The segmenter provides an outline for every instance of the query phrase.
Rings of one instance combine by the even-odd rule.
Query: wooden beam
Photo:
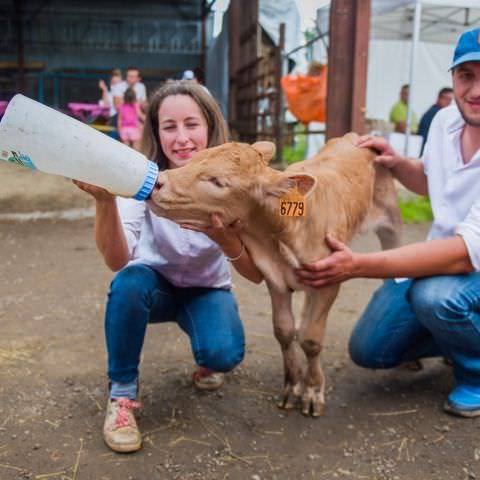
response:
[[[363,133],[364,129],[368,56],[368,48],[371,0],[332,0],[330,11],[328,70],[327,103],[327,139],[342,135],[349,131]]]

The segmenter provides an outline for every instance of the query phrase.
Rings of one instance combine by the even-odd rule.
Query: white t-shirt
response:
[[[176,287],[206,287],[231,289],[231,277],[229,268],[226,258],[218,244],[202,233],[184,229],[170,220],[156,216],[145,202],[127,198],[117,197],[117,204],[124,231],[126,235],[129,251],[129,265],[140,264],[148,265],[160,273]]]
[[[475,270],[480,271],[480,150],[476,152],[472,159],[464,165],[461,149],[461,135],[465,123],[456,105],[453,105],[440,110],[433,119],[422,159],[424,163],[424,171],[427,176],[429,193],[434,219],[427,239],[445,238],[457,234],[462,236],[466,244],[470,258]]]
[[[123,102],[123,97],[125,92],[129,86],[126,81],[122,81],[111,87],[111,91],[112,97],[121,97]],[[137,82],[133,88],[135,92],[137,101],[142,102],[147,100],[146,87],[142,82]]]

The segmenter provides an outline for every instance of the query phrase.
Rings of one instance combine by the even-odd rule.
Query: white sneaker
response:
[[[196,388],[200,390],[204,390],[213,391],[219,389],[223,385],[225,377],[223,373],[214,371],[205,367],[198,367],[196,371],[193,373],[192,378],[194,384]]]
[[[142,440],[141,435],[136,422],[133,410],[143,407],[140,403],[124,397],[116,399],[109,399],[107,404],[106,415],[103,430],[103,437],[106,444],[114,451],[123,453],[136,451],[140,449]]]

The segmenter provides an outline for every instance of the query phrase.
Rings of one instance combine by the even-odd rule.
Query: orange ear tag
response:
[[[298,191],[298,187],[295,187],[280,199],[280,207],[279,212],[281,217],[298,217],[306,215],[306,201],[304,196]]]

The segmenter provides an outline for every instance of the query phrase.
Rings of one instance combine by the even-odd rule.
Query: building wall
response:
[[[6,97],[18,88],[18,53],[19,37],[18,22],[20,18],[27,94],[43,88],[38,78],[43,77],[46,103],[52,102],[47,100],[50,82],[72,84],[72,94],[81,93],[81,98],[75,98],[76,101],[91,101],[98,93],[95,80],[107,76],[109,71],[114,68],[124,69],[131,65],[138,67],[147,83],[155,84],[166,78],[179,77],[183,70],[202,67],[203,44],[202,37],[202,10],[203,0],[163,1],[143,0],[128,3],[109,0],[100,0],[87,2],[78,0],[55,0],[48,2],[40,0],[26,0],[20,1],[0,0],[0,28],[2,32],[0,39],[0,96]],[[91,88],[81,88],[82,83],[96,85]],[[212,29],[209,20],[207,32]],[[65,74],[69,75],[67,82]]]

